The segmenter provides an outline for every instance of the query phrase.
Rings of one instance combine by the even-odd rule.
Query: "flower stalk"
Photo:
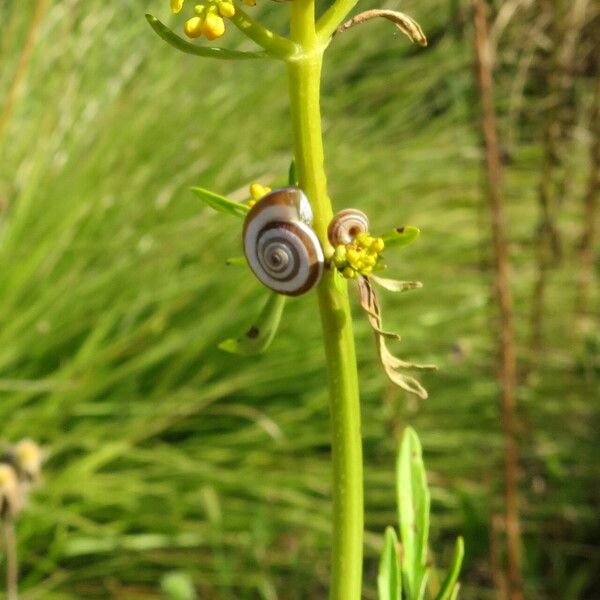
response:
[[[361,426],[358,379],[352,321],[346,281],[331,270],[327,270],[317,289],[328,373],[332,436],[333,506],[333,534],[330,591],[330,600],[361,600],[363,547],[363,476]],[[300,54],[287,62],[288,71],[291,117],[294,139],[294,152],[299,183],[311,201],[314,215],[314,228],[325,250],[325,256],[331,256],[333,250],[327,238],[327,227],[334,213],[327,190],[320,109],[320,83],[324,45],[317,35],[315,25],[314,0],[295,0],[292,4],[291,30],[292,38],[301,48]]]

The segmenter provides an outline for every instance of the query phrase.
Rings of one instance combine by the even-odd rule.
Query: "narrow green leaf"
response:
[[[457,600],[459,591],[461,586],[460,583],[456,583],[456,584],[454,587],[450,597],[450,600]]]
[[[457,582],[460,572],[464,556],[464,542],[463,538],[459,536],[456,540],[454,554],[450,567],[439,592],[435,600],[452,600],[457,597],[459,585]]]
[[[199,46],[189,42],[180,37],[166,26],[158,19],[152,15],[146,14],[146,19],[155,32],[170,45],[180,51],[185,53],[199,56],[224,60],[236,60],[257,59],[270,58],[267,52],[245,52],[213,47]]]
[[[294,159],[292,159],[289,169],[288,174],[288,184],[291,186],[297,186],[298,182],[296,164]]]
[[[429,527],[430,498],[422,456],[421,446],[417,435],[412,428],[407,427],[404,432],[399,452],[397,464],[397,494],[400,524],[400,531],[403,550],[402,569],[403,584],[406,589],[406,595],[409,600],[420,600],[424,594],[427,577],[427,569],[426,565]]]
[[[263,309],[253,325],[248,329],[244,335],[237,339],[231,338],[224,341],[219,344],[219,349],[235,354],[239,354],[245,356],[250,356],[259,354],[265,351],[270,345],[278,329],[285,303],[286,297],[273,292],[269,297]]]
[[[401,580],[400,565],[398,551],[398,539],[395,531],[393,527],[388,527],[385,532],[384,545],[380,559],[377,585],[378,583],[378,600],[401,600]]]
[[[229,266],[245,266],[248,264],[246,259],[244,255],[240,257],[232,257],[227,259],[226,261],[226,265]]]
[[[420,234],[420,230],[416,227],[412,226],[405,226],[396,228],[390,232],[381,236],[383,238],[386,248],[396,248],[408,246],[416,240]]]
[[[225,197],[200,187],[195,187],[190,190],[199,197],[205,203],[215,210],[238,217],[243,218],[246,216],[250,209],[244,204],[232,201]]]

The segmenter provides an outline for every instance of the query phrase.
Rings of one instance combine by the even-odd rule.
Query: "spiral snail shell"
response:
[[[358,234],[369,231],[369,223],[368,218],[362,211],[355,209],[349,208],[341,211],[336,214],[328,226],[328,239],[333,246],[350,244]]]
[[[245,218],[243,233],[244,252],[249,265],[256,276],[267,287],[280,294],[294,296],[306,293],[318,283],[322,275],[324,266],[324,256],[319,240],[311,228],[313,216],[309,201],[305,195],[299,188],[291,186],[274,190],[262,198],[254,205]]]

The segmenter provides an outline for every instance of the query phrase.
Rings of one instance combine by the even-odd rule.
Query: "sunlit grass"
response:
[[[176,568],[190,571],[202,598],[321,598],[326,587],[330,527],[328,417],[314,297],[290,301],[273,351],[258,359],[236,359],[215,349],[218,342],[240,331],[258,311],[265,293],[245,268],[224,266],[225,258],[239,254],[238,223],[204,209],[186,188],[196,184],[229,193],[256,179],[272,184],[285,181],[290,149],[283,68],[209,63],[166,51],[142,18],[152,2],[50,2],[12,115],[0,141],[0,347],[0,411],[3,439],[32,436],[51,448],[45,483],[19,528],[25,598],[160,597],[160,577]],[[374,231],[393,223],[419,225],[423,235],[393,266],[403,279],[422,279],[425,288],[384,301],[387,327],[401,332],[404,355],[440,365],[440,373],[424,376],[432,398],[420,404],[387,386],[378,366],[368,324],[358,321],[366,459],[367,551],[373,565],[383,527],[394,520],[394,456],[398,429],[408,421],[419,431],[431,476],[435,534],[451,540],[459,530],[466,537],[465,598],[484,598],[492,583],[487,558],[489,513],[500,508],[501,444],[493,369],[494,338],[489,322],[488,227],[479,202],[478,141],[475,131],[469,41],[442,34],[448,15],[446,3],[431,0],[426,8],[411,0],[405,8],[421,21],[433,42],[428,50],[406,49],[385,25],[373,24],[338,37],[328,59],[324,107],[330,186],[336,206],[368,207]],[[582,354],[569,325],[572,265],[567,261],[551,280],[549,349],[538,382],[522,388],[524,521],[528,549],[527,572],[532,589],[567,589],[574,564],[583,580],[595,574],[593,561],[586,561],[595,517],[592,483],[598,477],[593,380],[584,381],[576,367]],[[517,148],[508,183],[520,343],[524,357],[533,269],[532,235],[535,227],[536,153]],[[10,1],[0,7],[4,33],[0,43],[0,102],[11,82],[28,25],[27,10]],[[564,206],[568,241],[574,242],[579,206]],[[373,598],[374,577],[371,571],[366,598]],[[286,11],[274,3],[268,11]]]

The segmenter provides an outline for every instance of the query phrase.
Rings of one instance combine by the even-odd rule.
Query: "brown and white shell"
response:
[[[243,229],[244,252],[249,265],[256,276],[264,285],[276,292],[284,295],[295,296],[308,292],[320,281],[324,266],[324,256],[319,240],[311,227],[313,218],[309,201],[303,192],[298,187],[290,186],[274,190],[260,199],[252,208],[246,216]]]
[[[361,211],[353,208],[349,208],[341,211],[336,214],[328,226],[328,239],[333,246],[350,244],[358,234],[369,232],[369,224],[368,217]]]

